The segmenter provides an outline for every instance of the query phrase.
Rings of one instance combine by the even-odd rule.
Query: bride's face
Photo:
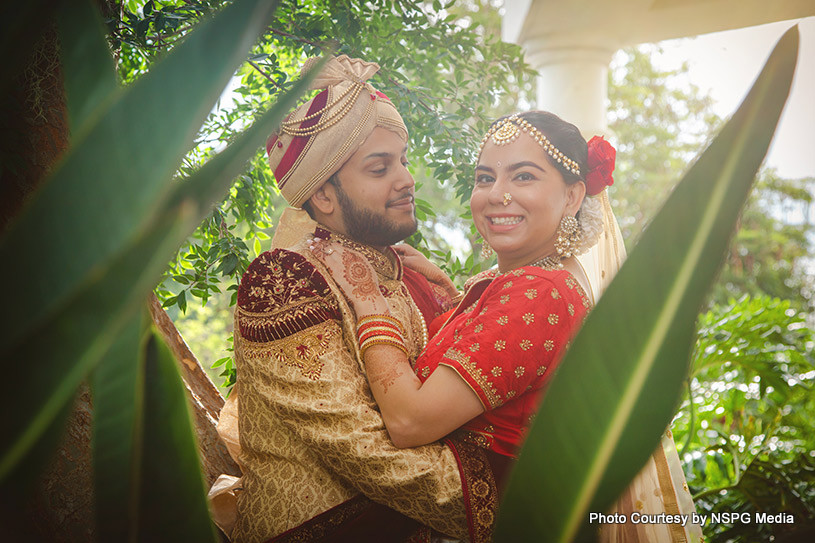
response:
[[[516,141],[505,145],[495,145],[490,139],[484,146],[475,173],[475,182],[470,201],[472,214],[476,227],[482,236],[496,252],[500,269],[504,271],[526,265],[555,252],[554,246],[557,228],[562,217],[576,214],[585,194],[585,184],[581,182],[567,184],[558,168],[553,165],[543,148],[529,135],[522,132]],[[505,193],[511,195],[511,201],[505,197]]]

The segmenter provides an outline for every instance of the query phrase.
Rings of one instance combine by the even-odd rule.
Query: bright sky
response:
[[[716,102],[715,111],[722,117],[730,116],[742,101],[778,39],[795,22],[787,21],[730,31],[708,34],[689,39],[670,40],[660,43],[666,54],[660,59],[678,67],[686,59],[689,63],[689,79],[701,89],[708,91]],[[798,63],[791,93],[765,164],[776,168],[784,178],[815,177],[815,63],[815,16],[799,20],[799,28],[801,37]]]

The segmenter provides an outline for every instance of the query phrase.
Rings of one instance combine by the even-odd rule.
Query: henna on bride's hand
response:
[[[383,364],[372,371],[368,371],[367,376],[371,384],[380,383],[383,389],[383,394],[387,393],[389,386],[393,385],[396,380],[403,375],[404,370],[401,364],[391,363],[387,364]]]
[[[343,251],[342,257],[344,268],[344,278],[349,283],[352,288],[351,294],[361,301],[376,301],[377,294],[381,294],[378,287],[378,283],[372,272],[370,265],[358,254],[352,251]]]

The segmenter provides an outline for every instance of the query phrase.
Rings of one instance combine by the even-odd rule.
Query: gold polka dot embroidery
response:
[[[497,323],[502,326],[507,324],[508,322],[508,316],[504,315],[505,316],[502,316],[497,319]]]
[[[553,299],[560,299],[560,296],[559,291],[555,288],[553,288],[551,292],[551,295]]]
[[[521,341],[519,345],[521,349],[525,351],[530,349],[533,345],[531,341],[527,339]]]
[[[559,320],[559,318],[557,314],[551,313],[548,317],[548,322],[553,325],[554,325],[558,324]]]
[[[536,298],[538,293],[536,289],[528,289],[525,293],[526,297],[531,300],[532,299]]]
[[[430,368],[428,367],[424,367],[421,371],[422,376],[426,378],[427,377],[429,376],[430,372]]]
[[[470,326],[468,325],[472,324],[473,320],[472,318],[468,318],[465,322],[465,326]]]
[[[500,351],[504,350],[506,345],[506,341],[504,340],[497,340],[494,345],[495,350]]]
[[[534,322],[534,315],[531,313],[527,313],[523,315],[522,320],[528,325]]]
[[[506,289],[511,288],[513,284],[511,280],[503,284],[502,289]]]
[[[513,398],[516,394],[516,392],[514,391],[509,391],[506,396],[507,399],[509,399]]]
[[[519,378],[524,375],[525,369],[523,366],[518,366],[515,370],[515,376]]]
[[[480,348],[480,347],[479,343],[473,343],[469,348],[470,351],[473,352],[477,352]]]
[[[482,322],[474,327],[474,332],[476,333],[480,333],[483,329],[484,326]]]
[[[535,278],[535,276],[531,275],[527,275],[524,277],[528,280],[534,280]]]
[[[568,311],[571,316],[574,316],[575,312],[574,305],[570,303],[567,308]]]
[[[549,352],[553,350],[554,348],[554,341],[552,340],[546,340],[544,344],[544,349]]]
[[[544,374],[547,368],[546,366],[539,366],[537,370],[537,375],[539,376]]]
[[[510,296],[508,295],[502,295],[499,300],[501,304],[505,304],[510,301]]]
[[[487,306],[483,307],[479,314],[480,315],[482,315],[486,313],[487,311],[487,307],[485,307]]]
[[[491,371],[492,375],[496,377],[500,377],[502,373],[502,369],[500,367],[496,366],[497,367],[493,367]]]

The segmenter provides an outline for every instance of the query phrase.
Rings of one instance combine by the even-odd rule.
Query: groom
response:
[[[251,264],[241,282],[235,314],[235,357],[240,405],[238,411],[242,489],[237,491],[238,515],[231,537],[233,541],[429,541],[430,528],[452,537],[484,542],[490,538],[497,502],[494,477],[482,449],[450,440],[410,449],[397,449],[391,443],[363,372],[353,312],[328,271],[308,250],[314,239],[332,239],[365,255],[376,271],[392,315],[401,321],[412,363],[427,342],[426,324],[450,305],[450,297],[419,274],[404,268],[390,246],[415,232],[414,182],[406,167],[407,129],[391,101],[367,82],[379,65],[341,56],[331,60],[312,85],[322,91],[291,114],[266,145],[279,190],[291,206],[280,220],[271,251],[262,254]]]

